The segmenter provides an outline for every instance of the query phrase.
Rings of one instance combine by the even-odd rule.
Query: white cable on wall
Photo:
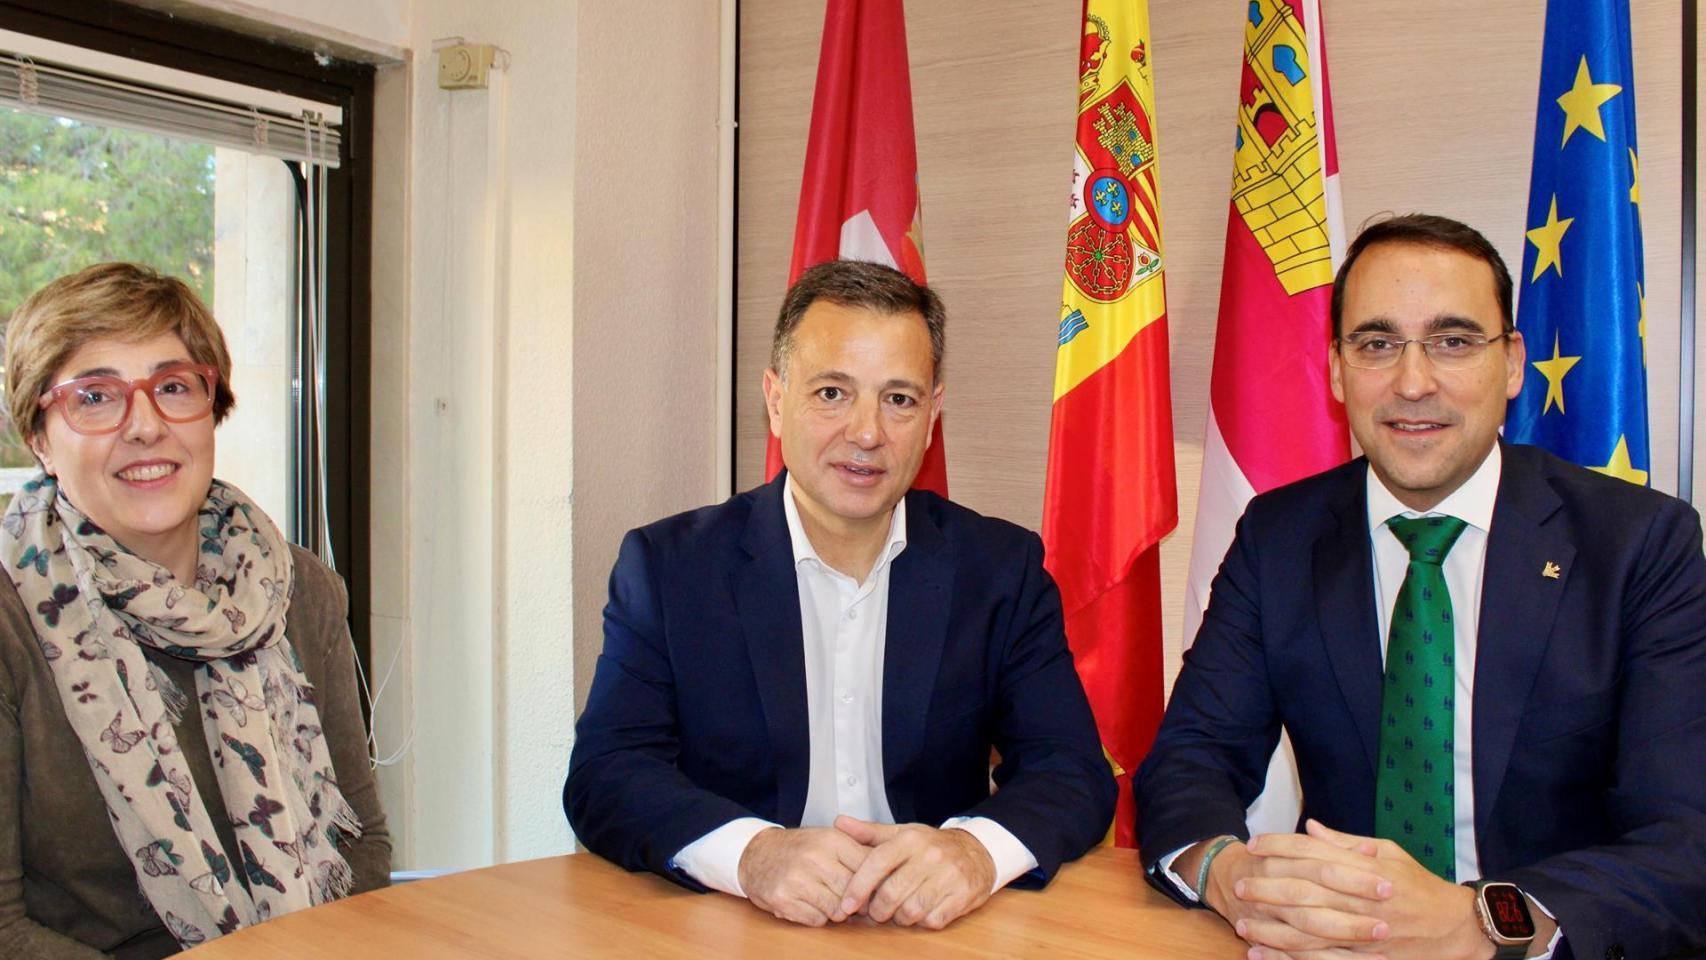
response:
[[[331,569],[337,570],[329,525],[326,420],[326,371],[328,348],[324,319],[327,298],[325,274],[326,240],[326,170],[321,162],[325,149],[325,126],[322,116],[305,110],[301,121],[304,132],[304,168],[307,251],[304,260],[306,299],[304,306],[311,349],[312,381],[311,389],[314,462],[310,498],[314,518],[308,538],[317,556]]]
[[[327,165],[322,161],[329,144],[324,116],[304,110],[304,210],[306,215],[304,268],[306,297],[302,308],[307,322],[307,336],[313,355],[307,371],[313,383],[302,393],[311,399],[312,447],[315,455],[309,494],[311,523],[307,538],[317,556],[336,572],[336,558],[330,532],[329,503],[328,444],[326,423],[328,346],[325,312],[328,295],[326,269],[327,243]],[[358,683],[368,711],[365,734],[367,753],[371,767],[392,766],[407,754],[414,740],[413,722],[399,748],[383,757],[378,744],[376,724],[378,708],[400,659],[402,644],[398,644],[392,651],[377,688],[373,687],[359,655],[355,657]]]

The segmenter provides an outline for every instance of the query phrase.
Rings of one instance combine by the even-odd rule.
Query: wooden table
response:
[[[1138,960],[1236,960],[1244,949],[1227,925],[1206,911],[1185,911],[1148,887],[1141,877],[1135,851],[1102,848],[1063,868],[1045,891],[1003,890],[975,913],[938,932],[878,925],[862,918],[826,928],[804,928],[780,921],[731,896],[693,894],[650,874],[630,874],[589,853],[503,865],[385,889],[283,917],[191,950],[191,960],[273,960],[277,958],[409,958],[664,958],[753,957],[769,960],[901,956],[909,958],[1033,957]]]

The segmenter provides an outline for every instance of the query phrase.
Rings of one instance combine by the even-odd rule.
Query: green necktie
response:
[[[1386,523],[1410,553],[1410,561],[1392,613],[1386,657],[1376,791],[1375,836],[1395,841],[1422,865],[1446,880],[1455,880],[1453,717],[1454,677],[1454,632],[1452,606],[1442,568],[1444,559],[1467,524],[1458,518],[1435,516],[1410,519],[1395,516]]]

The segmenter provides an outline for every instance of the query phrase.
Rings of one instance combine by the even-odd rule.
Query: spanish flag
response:
[[[1085,0],[1080,51],[1077,130],[1043,520],[1048,569],[1061,589],[1068,639],[1095,714],[1101,738],[1121,788],[1113,838],[1121,846],[1135,845],[1135,820],[1128,780],[1152,742],[1163,712],[1159,542],[1177,523],[1153,80],[1147,0]]]

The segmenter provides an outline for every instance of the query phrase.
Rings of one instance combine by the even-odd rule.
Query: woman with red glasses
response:
[[[184,284],[133,264],[103,264],[50,283],[15,311],[5,333],[6,410],[44,469],[13,500],[0,523],[0,955],[8,958],[159,957],[273,917],[385,884],[391,844],[367,757],[342,580],[309,553],[289,544],[268,517],[239,490],[214,478],[215,427],[233,407],[229,354],[211,313]]]

